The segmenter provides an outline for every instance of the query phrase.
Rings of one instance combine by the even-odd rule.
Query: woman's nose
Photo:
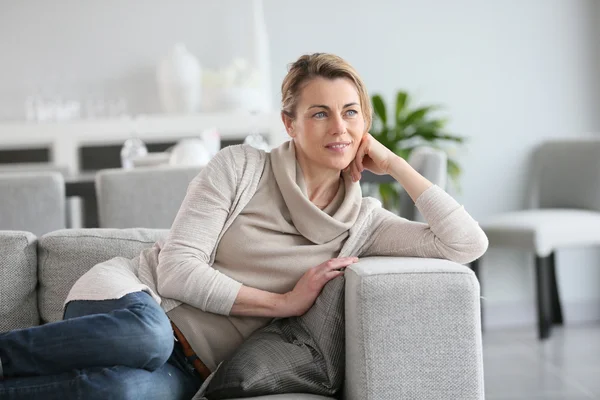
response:
[[[330,133],[334,135],[337,135],[345,133],[346,129],[346,124],[344,120],[341,116],[338,115],[331,119],[332,123]]]

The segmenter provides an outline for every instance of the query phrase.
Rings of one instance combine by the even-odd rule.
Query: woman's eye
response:
[[[348,110],[347,113],[348,116],[355,116],[359,113],[355,110]]]
[[[319,118],[324,118],[326,116],[325,112],[319,112],[315,114],[314,113],[314,117]]]

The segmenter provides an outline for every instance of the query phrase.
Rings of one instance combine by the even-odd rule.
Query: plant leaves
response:
[[[385,128],[379,132],[370,132],[373,137],[387,148],[391,150],[393,150],[395,146],[395,141],[390,139],[390,131],[386,128]]]
[[[412,147],[399,148],[395,149],[394,153],[404,159],[407,160],[409,159],[410,155],[414,149],[415,148],[414,146]]]
[[[399,205],[399,200],[400,196],[398,192],[392,183],[383,183],[379,185],[379,192],[382,199],[383,207],[390,211],[396,210]]]
[[[401,141],[409,137],[405,130],[402,126],[397,125],[393,130],[394,134],[394,141],[397,142]]]
[[[447,119],[433,119],[429,120],[424,120],[420,122],[415,122],[416,128],[419,129],[430,130],[439,131],[443,130],[447,123],[448,123]]]
[[[425,118],[428,113],[434,110],[439,108],[439,106],[424,106],[426,107],[421,107],[414,110],[407,115],[405,119],[401,122],[403,126],[408,126],[417,123],[422,122]]]
[[[440,135],[439,138],[441,140],[445,140],[454,141],[458,143],[464,143],[465,139],[466,138],[450,135],[444,134],[446,135]]]
[[[382,122],[384,127],[387,126],[387,121],[386,108],[383,99],[380,95],[376,94],[377,95],[372,96],[372,101],[373,109],[375,114]]]
[[[459,174],[460,176],[461,171],[461,167],[459,166],[457,162],[452,159],[448,158],[447,162],[448,172],[450,176],[454,177],[458,177]]]
[[[397,94],[396,99],[396,109],[395,118],[397,125],[400,120],[407,105],[408,101],[408,95],[407,93],[403,91],[399,91]]]
[[[459,178],[462,172],[462,170],[458,163],[452,159],[448,158],[447,162],[447,166],[448,174],[452,182],[460,193],[461,190],[460,185]]]
[[[438,148],[448,153],[448,141],[460,144],[466,142],[467,138],[454,135],[445,132],[445,128],[448,122],[446,118],[433,117],[430,112],[442,108],[438,105],[430,105],[413,108],[409,107],[410,97],[406,91],[397,91],[396,97],[395,121],[395,125],[388,125],[386,106],[382,96],[378,94],[373,95],[371,99],[373,107],[376,124],[374,124],[371,133],[375,139],[399,156],[407,160],[415,147],[424,145]],[[394,211],[399,202],[399,195],[395,186],[388,184],[380,184],[379,192],[386,208]],[[462,170],[455,160],[449,158],[447,167],[449,179],[459,191],[459,180]]]
[[[461,137],[444,134],[439,134],[434,130],[428,130],[422,129],[417,131],[406,138],[420,137],[427,141],[432,142],[436,140],[445,141],[453,141],[458,143],[462,143],[466,140]]]
[[[440,138],[441,137],[437,135],[435,131],[421,130],[420,130],[416,132],[410,137],[420,137],[427,141],[433,141]]]

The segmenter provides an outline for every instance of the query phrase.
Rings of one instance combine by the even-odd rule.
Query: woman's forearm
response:
[[[414,202],[416,202],[417,198],[426,190],[433,185],[433,184],[418,172],[404,159],[396,155],[395,154],[389,164],[389,169],[388,174],[390,175],[398,182],[402,185]]]
[[[286,310],[286,298],[285,294],[274,293],[246,286],[242,286],[239,291],[233,306],[230,311],[230,315],[241,316],[274,317],[288,317]]]

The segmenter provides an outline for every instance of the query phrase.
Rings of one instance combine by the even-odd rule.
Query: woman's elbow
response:
[[[457,259],[452,261],[458,262],[462,264],[467,264],[472,262],[478,259],[484,255],[487,250],[489,245],[489,241],[485,233],[479,228],[477,232],[473,234],[470,240],[461,246],[461,250],[457,252]]]

